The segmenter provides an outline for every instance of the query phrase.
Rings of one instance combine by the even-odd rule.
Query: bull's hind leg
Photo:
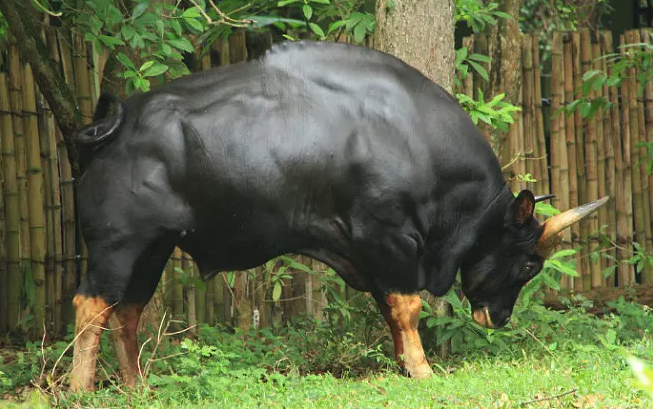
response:
[[[140,317],[146,305],[153,295],[160,280],[165,264],[175,246],[163,238],[139,257],[135,266],[133,274],[122,299],[111,319],[112,334],[118,361],[120,366],[123,384],[128,387],[134,387],[141,374],[141,368],[139,364],[139,350],[137,338],[137,330]]]
[[[378,294],[373,294],[378,305],[391,331],[395,348],[395,357],[399,365],[404,368],[412,378],[419,379],[429,378],[433,373],[426,359],[418,332],[419,315],[421,310],[421,301],[418,294],[392,294],[385,296]]]

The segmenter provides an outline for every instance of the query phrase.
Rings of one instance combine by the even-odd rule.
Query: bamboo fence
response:
[[[629,287],[638,284],[653,284],[652,268],[645,266],[639,272],[633,265],[619,261],[631,259],[635,241],[649,254],[653,251],[651,212],[653,175],[647,175],[638,142],[653,142],[653,86],[649,84],[641,94],[635,71],[618,87],[603,86],[593,90],[591,98],[605,97],[614,106],[591,119],[583,119],[578,111],[569,117],[555,112],[581,96],[582,74],[593,68],[611,72],[611,66],[598,57],[614,52],[612,35],[606,31],[594,37],[587,29],[572,33],[558,32],[553,35],[551,67],[543,75],[538,37],[524,34],[521,39],[523,84],[519,104],[522,110],[504,138],[506,174],[523,176],[530,173],[531,178],[514,177],[508,181],[513,188],[529,187],[537,194],[556,193],[553,205],[562,210],[609,194],[613,199],[602,211],[564,232],[562,248],[580,249],[573,258],[580,276],[560,278],[560,292],[581,292],[599,288]],[[73,320],[72,297],[86,271],[87,253],[75,219],[74,182],[61,133],[56,126],[51,110],[35,84],[29,65],[21,62],[14,44],[3,51],[5,64],[0,69],[0,176],[4,181],[0,190],[0,335],[12,331],[25,331],[39,337],[44,329],[50,336],[59,337]],[[293,258],[318,273],[311,274],[286,266],[282,260],[273,260],[244,274],[222,273],[203,284],[191,256],[176,248],[165,268],[155,299],[159,302],[153,309],[158,318],[161,305],[185,325],[226,323],[245,328],[279,322],[304,314],[321,317],[328,300],[320,279],[327,266],[304,257]],[[82,36],[47,27],[42,34],[51,56],[74,92],[86,122],[90,121],[99,91],[98,57]],[[227,39],[218,39],[205,54],[194,53],[190,67],[193,72],[254,58],[271,45],[271,37],[237,30]],[[474,97],[483,80],[470,74],[457,91]],[[650,34],[631,30],[618,39],[621,44],[649,41]],[[475,52],[474,36],[463,39],[463,45]],[[273,299],[275,283],[281,283],[279,299]],[[292,273],[292,279],[278,277],[283,272]],[[483,133],[490,139],[490,131],[480,124]]]

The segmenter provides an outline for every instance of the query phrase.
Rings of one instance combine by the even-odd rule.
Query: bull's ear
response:
[[[507,216],[507,221],[513,224],[522,225],[531,221],[535,207],[535,198],[533,194],[530,190],[522,190],[510,205]]]

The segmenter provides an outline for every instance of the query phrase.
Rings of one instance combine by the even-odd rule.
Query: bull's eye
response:
[[[524,273],[528,276],[532,276],[536,274],[537,270],[537,264],[533,262],[527,262],[524,267]]]

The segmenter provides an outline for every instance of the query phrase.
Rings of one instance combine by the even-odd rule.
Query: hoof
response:
[[[427,365],[425,364],[413,369],[408,369],[407,371],[410,377],[414,379],[428,379],[432,377],[433,373],[432,369]]]

